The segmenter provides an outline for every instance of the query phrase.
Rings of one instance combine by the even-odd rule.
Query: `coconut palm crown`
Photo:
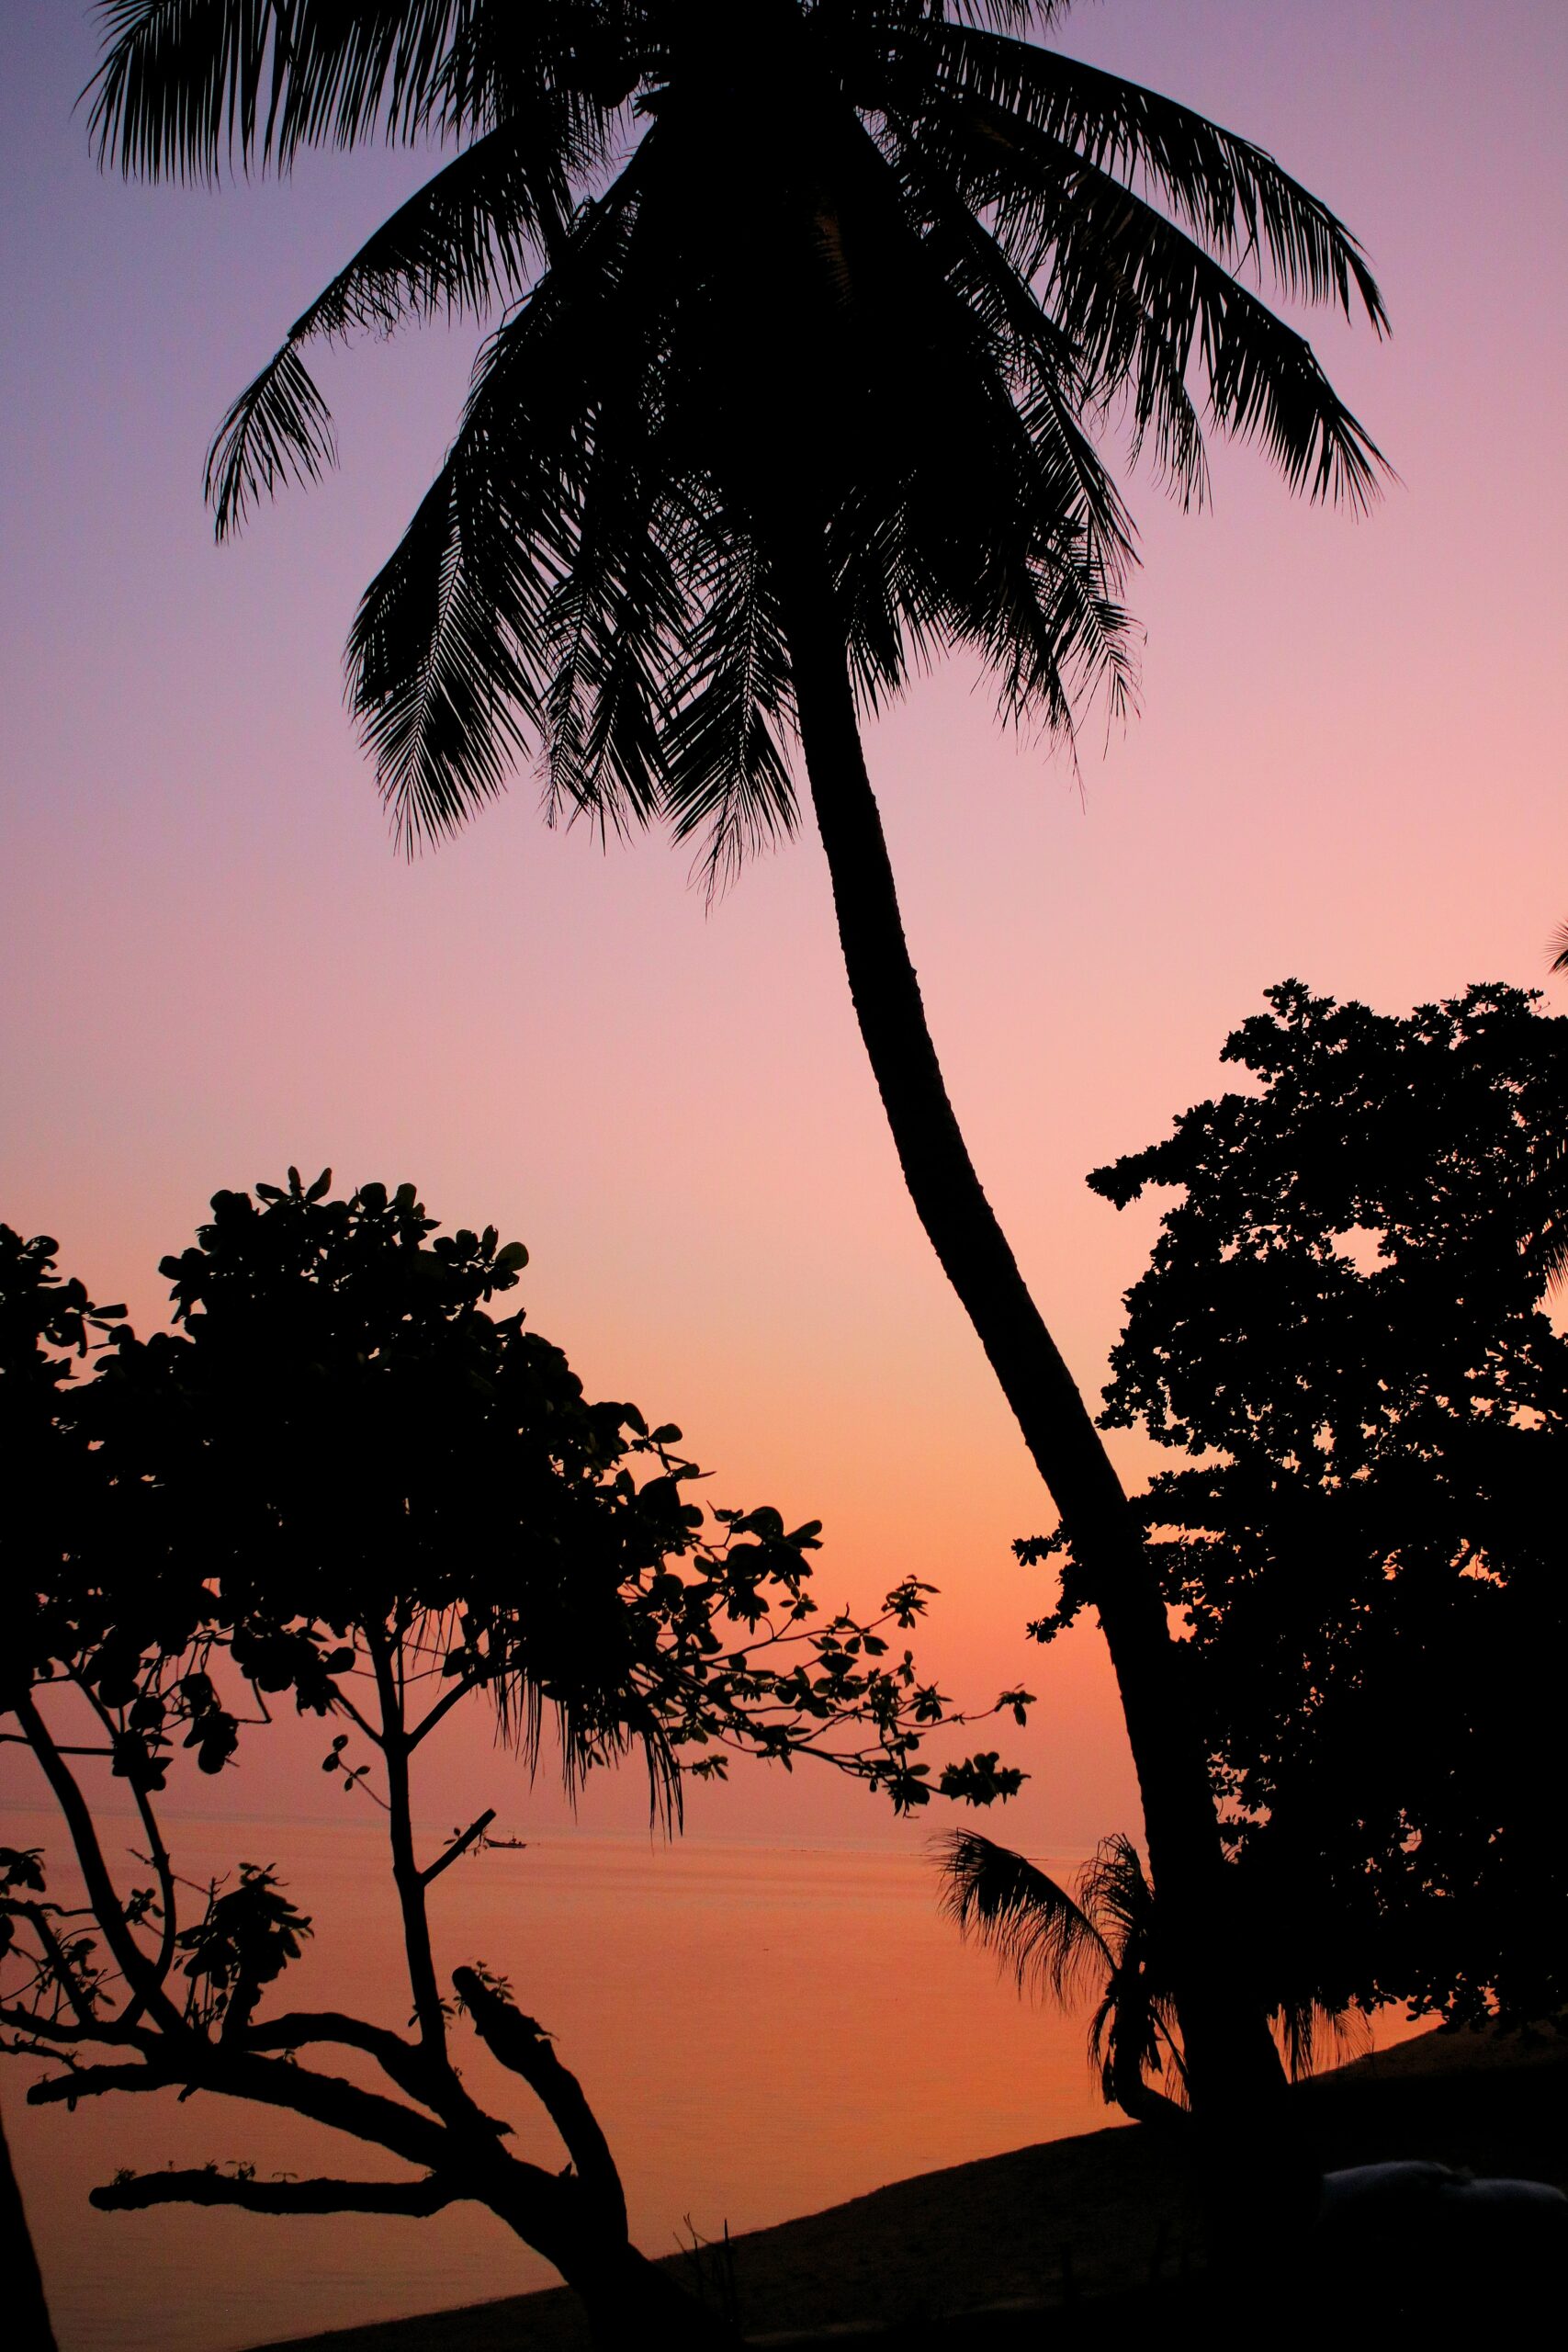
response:
[[[457,151],[327,286],[221,424],[208,477],[220,537],[286,477],[317,475],[334,453],[331,420],[301,356],[309,344],[440,310],[503,315],[483,349],[447,462],[359,611],[350,648],[353,699],[404,840],[445,832],[501,787],[516,758],[542,755],[551,803],[617,826],[666,818],[723,873],[750,842],[794,828],[791,600],[830,588],[862,708],[876,706],[936,646],[968,644],[993,672],[1004,708],[1064,731],[1089,689],[1125,697],[1131,660],[1121,594],[1131,530],[1084,418],[1116,401],[1184,499],[1205,492],[1204,424],[1263,441],[1294,487],[1365,501],[1379,458],[1304,345],[1243,278],[1261,260],[1290,296],[1384,315],[1356,240],[1263,153],[1177,104],[1020,37],[1064,13],[1055,5],[938,6],[937,0],[539,1],[524,13],[491,0],[110,0],[90,120],[100,154],[134,172],[211,175],[227,164],[286,169],[302,146],[394,138]]]

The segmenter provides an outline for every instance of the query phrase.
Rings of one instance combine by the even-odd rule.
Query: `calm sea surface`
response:
[[[778,2222],[916,2173],[1106,2121],[1088,2077],[1081,2025],[1028,2008],[937,1916],[931,1865],[905,1855],[563,1838],[463,1860],[432,1892],[446,1965],[478,1958],[510,1976],[521,2004],[548,2028],[598,2109],[624,2173],[637,2240],[648,2252],[668,2251],[690,2221],[704,2236]],[[21,2105],[22,2067],[12,2061],[0,2086],[63,2352],[209,2352],[553,2284],[551,2269],[478,2208],[456,2208],[426,2221],[356,2216],[287,2219],[186,2210],[105,2216],[87,2206],[86,2190],[118,2168],[239,2160],[270,2173],[396,2174],[397,2164],[297,2120],[231,2101],[157,2094],[39,2110]],[[400,2027],[406,2020],[378,1826],[255,1823],[235,1829],[178,1824],[176,1859],[191,1878],[244,1858],[276,1864],[321,1931],[286,1979],[285,2007],[339,2006]],[[513,2117],[519,2152],[558,2167],[565,2158],[522,2083],[493,2069],[459,2022],[460,2064],[491,2110]],[[8,1813],[4,1842],[56,1844],[46,1819]]]
[[[937,1915],[931,1863],[910,1855],[560,1838],[464,1860],[439,1882],[442,1963],[478,1959],[511,1977],[519,2003],[548,2028],[596,2107],[623,2170],[637,2242],[657,2255],[689,2234],[742,2231],[810,2211],[907,2176],[1109,2122],[1085,2065],[1083,2021],[1029,2007]],[[63,2352],[212,2352],[554,2284],[554,2272],[486,2213],[462,2206],[424,2221],[355,2216],[286,2219],[190,2210],[104,2216],[87,2205],[86,2190],[121,2166],[250,2162],[260,2173],[395,2175],[400,2166],[313,2127],[229,2100],[162,2095],[85,2101],[75,2113],[22,2106],[23,2066],[8,2062],[0,2090]],[[250,1823],[237,1843],[245,1859],[276,1865],[321,1930],[287,1978],[283,2007],[337,2006],[400,2027],[406,2020],[377,1824]],[[485,2104],[516,2122],[518,2153],[558,2167],[564,2157],[521,2082],[494,2069],[458,2022],[459,2063]],[[190,1877],[232,1861],[235,1833],[180,1824],[176,1859]],[[10,1811],[0,1823],[4,1843],[53,1843],[45,1819]]]

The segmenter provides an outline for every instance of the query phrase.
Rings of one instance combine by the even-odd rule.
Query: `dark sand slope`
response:
[[[1167,2282],[1167,2292],[1200,2257],[1201,2233],[1194,2184],[1182,2147],[1140,2126],[1065,2139],[895,2184],[836,2208],[736,2239],[729,2253],[741,2326],[755,2338],[987,2312],[986,2340],[1009,2336],[1005,2307],[1056,2308]],[[1428,2035],[1320,2078],[1296,2092],[1317,2161],[1325,2166],[1422,2155],[1491,2174],[1516,2174],[1568,2186],[1568,2038],[1475,2035]],[[588,2352],[588,2337],[572,2294],[558,2290],[306,2339],[329,2352]],[[708,2254],[709,2281],[717,2300],[717,2256]]]

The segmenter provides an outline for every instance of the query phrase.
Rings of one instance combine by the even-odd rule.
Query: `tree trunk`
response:
[[[1285,2080],[1259,2007],[1249,2001],[1224,1917],[1229,1889],[1201,1738],[1181,1697],[1180,1662],[1138,1525],[1098,1430],[1022,1278],[974,1169],[947,1094],[908,948],[878,810],[865,766],[832,586],[819,546],[802,551],[798,538],[784,577],[784,615],[808,784],[830,874],[840,937],[856,1012],[914,1208],[976,1330],[1058,1511],[1100,1618],[1115,1673],[1142,1798],[1151,1869],[1165,1917],[1194,2110],[1201,2117],[1257,2120],[1282,2098]]]
[[[565,2273],[583,2302],[595,2345],[609,2352],[625,2352],[633,2346],[664,2344],[674,2352],[735,2352],[742,2338],[728,2316],[683,2289],[663,2265],[654,2263],[627,2243],[617,2249],[603,2249],[581,2267]]]
[[[40,2275],[19,2187],[15,2177],[3,2123],[0,2120],[0,2273],[5,2278],[6,2300],[14,2352],[57,2352]]]

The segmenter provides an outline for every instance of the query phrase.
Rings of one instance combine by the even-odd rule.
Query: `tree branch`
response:
[[[47,2077],[30,2085],[25,2097],[28,2105],[73,2104],[77,2098],[111,2092],[153,2092],[176,2086],[181,2079],[149,2064],[145,2064],[75,2066],[63,2075]]]
[[[124,2020],[99,2022],[90,2013],[79,2011],[72,2019],[48,2018],[21,2008],[14,2001],[0,2005],[0,2025],[69,2043],[84,2041],[96,2044],[137,2048],[149,2052],[158,2047],[158,2037],[150,2031],[145,2032]]]
[[[536,2022],[488,1987],[470,1967],[454,1971],[453,1984],[470,2014],[477,2033],[499,2062],[522,2077],[539,2099],[555,2126],[586,2190],[603,2209],[604,2220],[624,2238],[628,2229],[624,2191],[609,2145],[576,2077],[558,2061],[547,2034]]]
[[[175,1953],[177,1930],[177,1910],[173,1866],[147,1791],[133,1778],[132,1792],[148,1841],[152,1864],[157,1873],[164,1907],[163,1929],[157,1961],[154,1964],[156,1983],[161,1986],[166,1980]],[[97,1692],[78,1674],[73,1678],[112,1741],[116,1728]],[[134,2022],[136,2008],[143,2004],[134,2000],[127,2022]]]
[[[462,1674],[429,1710],[408,1735],[410,1749],[423,1741],[458,1702],[479,1685],[475,1678]]]
[[[118,2180],[90,2189],[89,2202],[101,2211],[131,2211],[175,2203],[232,2207],[269,2214],[310,2214],[346,2211],[426,2216],[464,2197],[465,2190],[431,2176],[417,2181],[373,2182],[318,2178],[265,2182],[205,2169],[166,2172]]]
[[[46,1776],[66,1822],[96,1921],[130,1989],[157,2018],[161,2026],[176,2038],[188,2038],[189,2030],[176,2007],[170,2001],[130,1929],[100,1849],[89,1806],[28,1691],[17,1691],[9,1702]]]
[[[451,2120],[452,2084],[446,2065],[439,2063],[433,2072],[424,2050],[391,2030],[338,2012],[291,2012],[266,2019],[248,2030],[243,2047],[247,2052],[288,2052],[312,2044],[330,2043],[358,2050],[372,2057],[392,2082],[407,2095]],[[469,2099],[466,2120],[479,2120],[498,2137],[510,2135],[512,2127],[503,2120],[487,2116]]]
[[[450,2153],[446,2129],[400,2102],[333,2076],[282,2061],[217,2050],[206,2042],[187,2038],[142,2066],[96,2065],[32,2084],[27,2095],[29,2104],[58,2104],[110,2091],[144,2092],[174,2087],[247,2099],[296,2112],[355,2139],[378,2144],[411,2163],[434,2170]]]
[[[480,1838],[495,1817],[495,1808],[489,1808],[444,1850],[442,1854],[420,1874],[422,1884],[427,1888],[434,1879],[453,1863],[477,1838]]]

